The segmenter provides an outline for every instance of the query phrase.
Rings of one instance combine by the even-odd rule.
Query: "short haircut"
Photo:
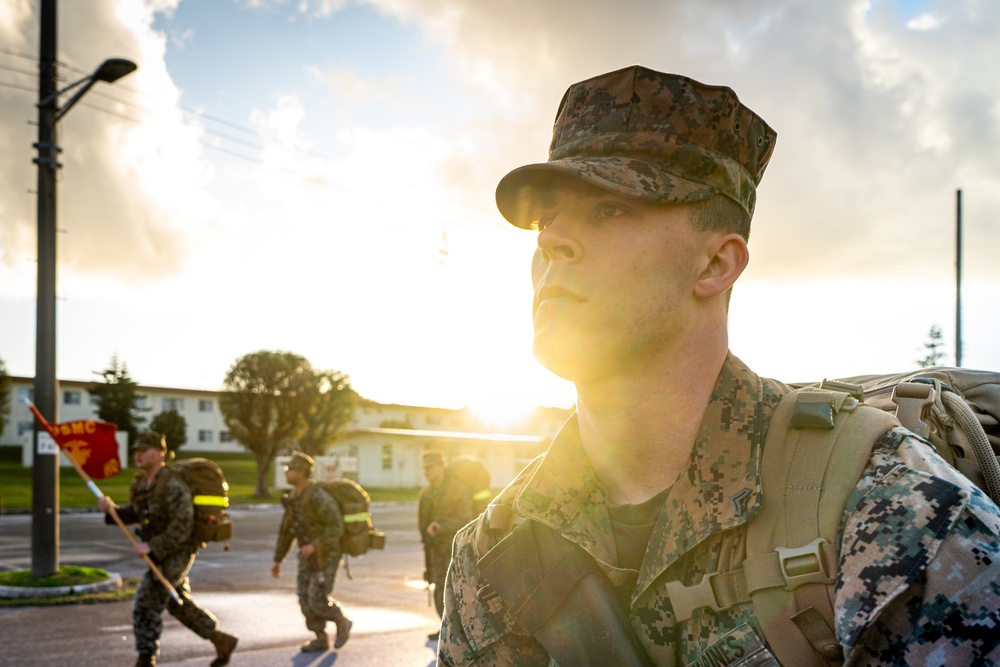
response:
[[[741,206],[726,196],[717,195],[689,204],[689,216],[692,226],[699,231],[716,231],[726,233],[737,233],[745,240],[749,240],[750,228],[750,218]]]

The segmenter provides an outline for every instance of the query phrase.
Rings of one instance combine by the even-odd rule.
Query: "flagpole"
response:
[[[183,602],[175,589],[147,554],[142,554],[142,557],[154,575],[167,590],[174,601],[182,606]],[[105,497],[103,493],[92,479],[83,469],[75,457],[67,452],[66,457],[71,463],[76,471],[96,498],[101,499]],[[108,513],[119,527],[134,547],[139,543],[118,515],[113,502],[109,502],[109,508]],[[29,401],[25,401],[35,416],[46,430],[51,432],[51,427],[33,404]],[[56,439],[56,444],[61,447]]]

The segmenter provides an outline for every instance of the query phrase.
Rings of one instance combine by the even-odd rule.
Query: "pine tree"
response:
[[[936,325],[932,325],[928,334],[929,339],[924,345],[926,352],[926,356],[922,359],[915,361],[920,367],[925,368],[937,366],[944,357],[944,353],[941,349],[943,342],[943,335],[940,327]]]
[[[104,378],[104,383],[96,383],[90,387],[90,392],[97,398],[98,418],[115,424],[120,431],[128,431],[128,443],[130,452],[138,434],[140,425],[147,420],[140,414],[144,409],[140,407],[140,402],[146,397],[137,393],[137,383],[130,377],[126,364],[118,359],[117,354],[111,357],[108,368],[96,374]]]

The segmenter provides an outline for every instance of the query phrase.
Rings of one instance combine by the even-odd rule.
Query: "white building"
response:
[[[424,485],[419,454],[426,449],[441,449],[449,458],[463,454],[479,457],[490,470],[494,486],[504,486],[529,461],[544,450],[572,411],[558,408],[539,408],[523,422],[504,434],[489,431],[469,410],[385,404],[361,399],[345,434],[325,448],[324,454],[354,457],[358,460],[357,480],[363,485],[374,487],[415,487]],[[245,448],[231,437],[222,416],[218,401],[223,392],[137,385],[137,392],[142,398],[139,404],[146,419],[144,428],[161,412],[174,409],[186,420],[187,441],[182,450],[207,455],[218,452],[247,452]],[[11,376],[10,414],[0,440],[0,446],[15,446],[32,451],[33,417],[23,399],[33,400],[33,378]],[[58,383],[59,422],[97,417],[97,400],[89,391],[95,382],[65,380]]]

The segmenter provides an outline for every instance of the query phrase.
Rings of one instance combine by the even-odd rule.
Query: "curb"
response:
[[[111,572],[108,579],[90,584],[84,584],[73,586],[49,587],[26,587],[0,586],[0,599],[19,599],[52,598],[86,593],[110,591],[119,589],[123,586],[120,574]]]

